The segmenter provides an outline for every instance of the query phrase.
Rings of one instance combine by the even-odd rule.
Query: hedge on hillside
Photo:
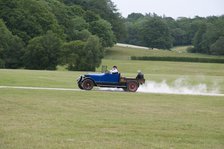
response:
[[[207,63],[224,63],[224,58],[205,58],[189,57],[165,57],[145,56],[139,57],[135,56],[131,56],[131,60],[140,60],[155,61],[167,61],[182,62],[192,62]]]

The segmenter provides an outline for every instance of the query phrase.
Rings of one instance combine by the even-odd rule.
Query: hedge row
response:
[[[158,57],[152,56],[154,57],[146,56],[139,57],[135,56],[131,56],[131,60],[140,60],[155,61],[167,61],[182,62],[192,62],[207,63],[224,63],[224,58],[205,58],[189,57]]]

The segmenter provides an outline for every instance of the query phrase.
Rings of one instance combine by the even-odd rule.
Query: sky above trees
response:
[[[153,13],[153,12],[159,15],[164,15],[175,18],[175,19],[179,17],[188,17],[192,18],[195,16],[199,16],[203,17],[210,16],[216,15],[214,16],[219,16],[224,14],[224,0],[112,0],[115,4],[119,10],[119,12],[123,15],[121,16],[127,17],[127,15],[133,12],[146,14],[144,13]]]

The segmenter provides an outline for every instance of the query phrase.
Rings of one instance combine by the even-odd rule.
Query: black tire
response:
[[[85,90],[92,90],[94,85],[93,81],[91,79],[87,79],[83,81],[81,85],[81,87]]]
[[[82,85],[80,84],[82,83],[78,83],[78,87],[81,89],[83,89]]]
[[[139,86],[139,84],[135,81],[131,81],[127,83],[127,90],[130,92],[136,92]]]

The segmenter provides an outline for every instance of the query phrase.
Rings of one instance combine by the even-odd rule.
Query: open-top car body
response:
[[[125,91],[136,92],[140,85],[146,82],[143,75],[141,76],[138,75],[136,78],[130,78],[122,77],[120,73],[110,74],[112,73],[99,73],[97,74],[87,74],[83,75],[78,78],[77,83],[79,88],[85,90],[89,90],[93,89],[94,86],[101,87],[117,88],[121,88]]]

